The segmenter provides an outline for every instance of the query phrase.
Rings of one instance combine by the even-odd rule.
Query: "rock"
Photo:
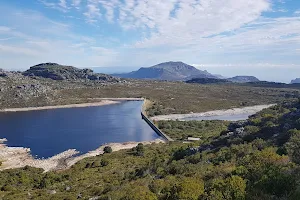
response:
[[[234,133],[238,135],[242,135],[244,132],[244,127],[239,127],[241,128],[236,128],[234,132]]]
[[[56,190],[49,190],[48,193],[52,195],[57,193]]]
[[[116,78],[109,75],[104,74],[94,73],[93,70],[89,69],[82,69],[76,68],[72,66],[67,66],[61,65],[54,63],[45,63],[37,65],[36,65],[32,67],[28,70],[24,72],[23,73],[24,76],[37,77],[49,78],[55,80],[90,80],[94,81],[111,82],[118,82],[121,80],[118,78]]]
[[[8,76],[7,73],[8,72],[6,72],[2,69],[0,67],[0,77],[7,77]]]
[[[230,123],[228,127],[228,131],[233,132],[235,132],[237,128],[239,128],[244,127],[248,125],[248,121],[247,120],[243,120],[243,121],[234,122]]]
[[[66,191],[70,191],[71,189],[70,185],[69,187],[68,185],[65,189]]]
[[[97,200],[101,198],[98,196],[96,197],[89,198],[89,200]]]

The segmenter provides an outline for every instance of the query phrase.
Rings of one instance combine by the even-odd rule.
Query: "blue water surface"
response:
[[[93,150],[105,143],[135,141],[149,141],[160,137],[148,126],[146,122],[142,120],[140,112],[142,104],[142,101],[128,101],[123,103],[96,107],[72,108],[32,111],[8,113],[0,113],[0,138],[7,138],[7,145],[13,147],[26,147],[31,149],[32,155],[46,158],[57,154],[69,149],[76,149],[83,153]]]

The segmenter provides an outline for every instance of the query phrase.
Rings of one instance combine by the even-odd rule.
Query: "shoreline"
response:
[[[45,172],[63,170],[69,169],[73,165],[79,161],[85,158],[92,157],[103,154],[104,152],[103,150],[105,146],[109,146],[112,148],[113,152],[126,149],[130,149],[137,146],[139,143],[143,143],[144,145],[161,143],[165,143],[165,141],[161,139],[156,139],[151,141],[137,142],[112,143],[105,144],[96,149],[84,154],[76,156],[80,152],[75,149],[70,149],[65,151],[46,159],[37,159],[32,156],[29,148],[19,147],[9,147],[2,143],[8,140],[4,139],[6,138],[0,140],[0,161],[3,163],[0,167],[0,171],[4,170],[9,169],[21,168],[27,166],[38,168],[42,168]]]
[[[56,109],[69,108],[75,108],[90,107],[94,107],[108,105],[117,104],[122,102],[123,101],[142,101],[145,99],[141,98],[91,98],[94,100],[100,100],[99,102],[89,103],[72,104],[62,105],[51,106],[35,107],[30,107],[16,108],[12,108],[0,109],[0,113],[7,112],[23,112],[27,111],[46,110]]]
[[[200,113],[182,114],[159,115],[157,116],[151,117],[151,120],[157,121],[161,121],[174,120],[184,121],[188,118],[193,118],[210,117],[227,115],[229,116],[245,114],[249,114],[249,116],[254,114],[266,108],[272,107],[273,106],[277,104],[270,104],[268,105],[261,105],[251,106],[240,108],[236,108],[220,110],[216,110],[205,112]]]

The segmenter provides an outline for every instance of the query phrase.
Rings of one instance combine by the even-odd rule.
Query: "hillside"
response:
[[[194,78],[216,78],[215,76],[211,74],[206,71],[201,71],[190,65],[186,64],[182,62],[166,62],[147,68],[140,68],[139,70],[131,72],[132,73],[118,74],[113,74],[116,76],[125,78],[146,79],[168,80],[172,81],[187,80]]]
[[[239,83],[257,82],[261,81],[257,78],[253,76],[236,76],[234,77],[226,79],[232,82]]]
[[[300,140],[299,121],[300,105],[298,101],[293,102],[286,102],[265,110],[253,116],[249,120],[231,123],[216,121],[190,121],[186,122],[174,121],[167,121],[159,124],[160,128],[167,132],[179,135],[183,132],[192,135],[199,132],[203,133],[200,141],[188,144],[176,142],[167,144],[139,145],[129,150],[119,151],[85,159],[77,163],[70,169],[63,171],[42,173],[42,170],[29,167],[4,171],[0,173],[0,196],[4,199],[79,199],[152,200],[186,199],[195,200],[199,199],[208,200],[248,200],[264,199],[269,200],[273,199],[298,200],[300,196],[300,172]]]
[[[34,66],[24,72],[23,73],[24,76],[34,76],[38,77],[49,78],[55,80],[75,80],[82,79],[87,80],[102,81],[115,82],[119,80],[120,79],[104,74],[94,73],[93,70],[89,69],[81,69],[71,66],[66,66],[54,63],[43,63]]]

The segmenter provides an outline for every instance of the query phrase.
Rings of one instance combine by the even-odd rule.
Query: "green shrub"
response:
[[[112,153],[112,148],[110,146],[106,146],[105,148],[104,146],[104,153]]]
[[[103,158],[100,163],[102,167],[104,167],[108,165],[109,163],[109,161],[107,159]]]

